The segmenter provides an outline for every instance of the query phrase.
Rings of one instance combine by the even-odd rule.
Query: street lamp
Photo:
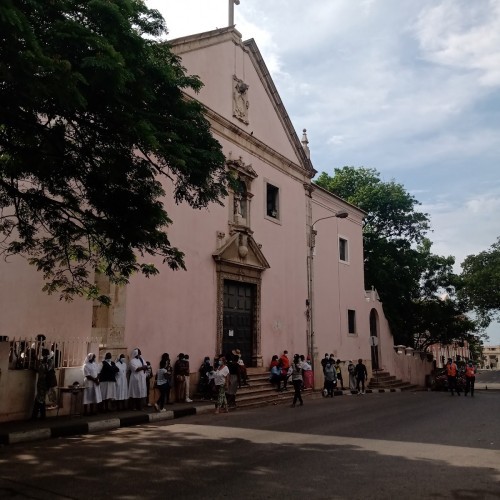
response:
[[[345,211],[339,211],[332,215],[320,218],[313,222],[310,227],[309,249],[308,264],[308,301],[309,323],[309,347],[312,367],[314,370],[315,354],[315,344],[314,321],[314,273],[313,264],[315,244],[315,240],[317,232],[313,227],[320,221],[332,218],[338,218],[343,219],[348,217],[348,213]]]

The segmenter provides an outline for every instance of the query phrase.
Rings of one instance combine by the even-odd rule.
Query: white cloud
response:
[[[345,136],[341,135],[334,135],[330,137],[327,142],[329,144],[336,145],[340,145],[344,143],[346,139]]]
[[[494,216],[496,219],[500,213],[500,194],[495,194],[487,193],[482,196],[483,197],[470,199],[466,202],[466,206],[469,211],[474,215],[483,217]]]
[[[479,75],[479,82],[486,86],[500,86],[500,4],[497,0],[469,2],[462,2],[454,0],[447,0],[424,9],[415,25],[415,30],[423,52],[422,56],[426,59],[437,64],[446,65],[461,69],[477,71]]]

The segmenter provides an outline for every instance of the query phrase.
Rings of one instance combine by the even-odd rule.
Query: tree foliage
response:
[[[462,288],[460,294],[467,302],[470,308],[474,310],[480,318],[487,323],[494,319],[500,319],[500,236],[496,242],[487,250],[475,255],[469,255],[462,264]]]
[[[334,176],[323,173],[317,178],[317,184],[367,212],[363,227],[365,268],[365,284],[367,288],[374,286],[379,294],[396,343],[423,348],[437,342],[449,343],[458,340],[472,339],[469,335],[477,330],[477,325],[465,315],[466,305],[457,298],[455,293],[461,282],[453,272],[454,258],[434,255],[431,251],[432,244],[427,235],[430,229],[428,214],[418,211],[419,202],[395,181],[383,182],[375,169],[348,167],[334,170]]]
[[[173,269],[184,268],[183,253],[169,243],[166,230],[171,221],[162,203],[165,182],[171,183],[176,203],[185,202],[195,208],[202,208],[226,195],[227,178],[221,146],[212,136],[200,103],[183,97],[183,89],[199,90],[203,84],[197,77],[187,75],[179,59],[161,37],[166,34],[165,22],[157,11],[147,9],[142,0],[3,0],[0,6],[0,233],[2,254],[22,254],[44,274],[48,292],[59,290],[66,299],[75,294],[99,295],[91,279],[94,269],[98,269],[116,282],[126,282],[132,273],[140,271],[149,276],[158,272],[155,267],[139,260],[140,256],[157,255]]]

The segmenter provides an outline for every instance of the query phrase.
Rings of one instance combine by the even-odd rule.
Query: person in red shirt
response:
[[[469,361],[466,367],[465,372],[466,382],[465,395],[466,397],[469,391],[470,391],[472,398],[474,395],[474,391],[475,377],[476,369],[472,362],[473,361]]]
[[[446,366],[448,381],[448,388],[451,392],[452,397],[454,395],[454,391],[456,391],[458,396],[460,396],[459,388],[458,390],[457,385],[457,378],[458,370],[457,366],[455,362],[453,362],[452,358],[448,358],[448,362]]]
[[[290,367],[290,361],[287,355],[289,351],[285,350],[284,350],[282,355],[280,356],[279,360],[281,367],[282,376],[283,384],[283,390],[286,391],[287,389],[287,384],[289,376],[288,372]]]

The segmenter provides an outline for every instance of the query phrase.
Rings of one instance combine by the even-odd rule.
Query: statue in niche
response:
[[[249,106],[248,93],[249,85],[245,83],[241,80],[234,76],[233,77],[233,116],[246,124],[250,123],[248,122],[248,112]]]
[[[238,187],[234,193],[234,206],[233,210],[234,214],[234,221],[238,224],[243,221],[240,219],[246,219],[247,215],[247,193],[246,186],[245,182],[240,179],[238,181]]]

